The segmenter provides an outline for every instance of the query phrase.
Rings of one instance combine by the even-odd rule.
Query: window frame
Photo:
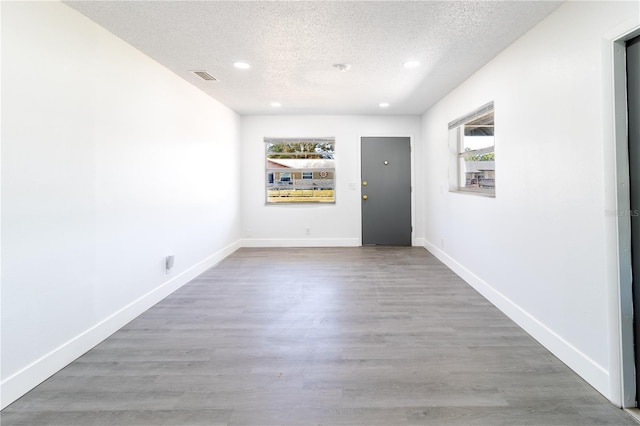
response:
[[[495,198],[496,191],[495,180],[495,111],[494,102],[492,101],[457,119],[449,123],[449,148],[450,156],[449,179],[449,192],[455,192],[472,194]],[[483,147],[476,149],[468,149],[465,145],[465,126],[491,114],[493,115],[493,119],[492,124],[486,124],[481,127],[493,127],[493,140],[491,146]],[[492,180],[493,187],[473,187],[467,185],[466,171],[462,167],[462,161],[470,161],[465,159],[476,157],[478,158],[488,154],[493,154],[493,160],[474,160],[491,162],[492,169],[484,170],[484,174],[492,176],[486,178],[488,181]]]
[[[336,173],[335,160],[336,142],[335,137],[318,137],[300,138],[278,137],[264,137],[265,173],[265,205],[296,204],[300,205],[309,204],[336,204]],[[291,177],[282,181],[282,174],[287,174]],[[273,147],[280,144],[283,146]]]

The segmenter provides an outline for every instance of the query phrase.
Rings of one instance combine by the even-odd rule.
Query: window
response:
[[[494,110],[493,101],[454,121],[449,123],[450,141],[450,151],[452,155],[452,161],[450,167],[450,190],[475,193],[491,196],[495,196],[495,165]]]
[[[264,138],[265,148],[266,204],[290,203],[335,203],[335,138],[331,137],[323,138]]]
[[[279,181],[283,183],[287,182],[290,183],[291,181],[291,173],[289,172],[280,172],[279,175]]]

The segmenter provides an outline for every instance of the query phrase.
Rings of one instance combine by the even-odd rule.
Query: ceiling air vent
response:
[[[193,73],[198,76],[204,80],[211,81],[218,81],[218,79],[206,71],[190,71]]]

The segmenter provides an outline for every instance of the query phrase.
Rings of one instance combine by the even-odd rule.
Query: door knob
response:
[[[368,198],[368,196],[367,195],[363,195],[362,198],[363,200],[367,200]]]

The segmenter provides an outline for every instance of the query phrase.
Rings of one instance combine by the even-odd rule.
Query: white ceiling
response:
[[[227,1],[69,1],[66,3],[240,114],[421,114],[432,105],[560,5],[558,1]],[[220,81],[207,82],[192,74],[191,70],[207,70]],[[403,63],[409,59],[419,60],[422,65],[414,69],[403,69]],[[252,67],[247,70],[236,70],[232,64],[237,61],[247,61]],[[332,65],[337,63],[349,63],[352,69],[339,73]],[[274,100],[283,104],[279,109],[269,106]],[[383,101],[391,104],[383,110],[378,105]]]

